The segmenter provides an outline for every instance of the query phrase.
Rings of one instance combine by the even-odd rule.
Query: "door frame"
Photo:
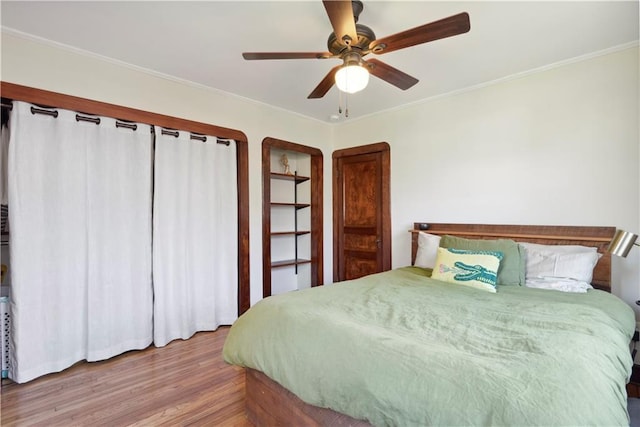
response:
[[[333,206],[333,282],[339,281],[339,257],[344,244],[344,237],[340,231],[344,210],[342,192],[342,172],[339,168],[339,159],[347,157],[378,153],[381,153],[381,161],[382,187],[381,191],[382,233],[381,240],[382,272],[391,269],[392,260],[391,239],[391,214],[390,191],[390,146],[386,141],[377,143],[343,149],[334,151],[332,157],[333,174],[332,178]]]

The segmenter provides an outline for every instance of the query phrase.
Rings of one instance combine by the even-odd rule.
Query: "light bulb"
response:
[[[367,86],[369,79],[369,72],[362,66],[353,64],[344,66],[337,71],[335,75],[335,82],[339,90],[348,93],[355,93],[362,90]]]

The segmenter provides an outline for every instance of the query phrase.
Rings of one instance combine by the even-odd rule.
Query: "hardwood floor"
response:
[[[141,351],[132,351],[105,361],[91,363],[81,362],[62,372],[48,375],[24,384],[16,384],[8,380],[3,380],[1,391],[1,426],[45,425],[50,426],[177,426],[252,426],[244,413],[245,379],[243,369],[226,364],[222,358],[222,349],[229,327],[222,327],[214,332],[200,332],[187,341],[177,340],[162,348],[150,347]]]

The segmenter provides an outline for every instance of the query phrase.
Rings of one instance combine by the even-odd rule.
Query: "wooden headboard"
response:
[[[611,292],[611,255],[605,251],[616,231],[615,227],[520,225],[472,224],[462,224],[415,222],[412,231],[412,266],[415,261],[419,231],[424,231],[431,234],[440,235],[446,234],[471,239],[510,239],[520,242],[527,242],[551,245],[577,245],[595,247],[602,255],[594,269],[592,285],[596,288]],[[428,228],[424,228],[426,224]]]

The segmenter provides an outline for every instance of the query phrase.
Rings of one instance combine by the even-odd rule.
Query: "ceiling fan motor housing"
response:
[[[356,24],[356,30],[358,38],[356,42],[351,42],[349,46],[343,41],[338,39],[336,35],[332,32],[329,37],[327,43],[328,49],[333,55],[340,56],[350,49],[359,49],[363,55],[367,55],[370,43],[376,39],[375,34],[371,28],[361,24]]]

